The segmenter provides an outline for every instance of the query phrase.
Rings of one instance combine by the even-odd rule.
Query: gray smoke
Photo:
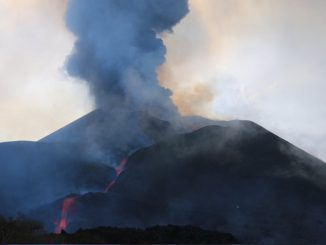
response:
[[[97,108],[110,112],[116,108],[128,108],[132,110],[139,110],[163,117],[169,117],[176,115],[177,111],[170,99],[171,92],[159,85],[156,75],[156,68],[164,62],[166,50],[162,41],[158,35],[162,33],[171,31],[173,26],[179,22],[188,12],[187,0],[99,0],[95,1],[83,0],[70,0],[66,14],[66,22],[68,27],[77,37],[73,52],[67,60],[67,69],[69,74],[87,81],[95,97]]]

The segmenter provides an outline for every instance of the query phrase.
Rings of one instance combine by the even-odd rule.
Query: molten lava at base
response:
[[[61,211],[61,216],[59,222],[55,222],[56,226],[55,228],[55,232],[56,234],[60,234],[61,232],[67,228],[69,222],[68,221],[68,215],[73,205],[77,199],[76,195],[75,197],[68,197],[63,200]],[[102,192],[107,193],[115,183],[120,174],[125,170],[125,166],[127,162],[127,159],[122,159],[119,164],[115,167],[116,176],[115,177],[107,186]]]
[[[55,233],[58,234],[65,230],[68,224],[68,215],[69,211],[74,203],[76,199],[76,197],[69,197],[64,199],[61,210],[61,217],[59,222],[56,222],[56,226],[57,225],[55,229]]]

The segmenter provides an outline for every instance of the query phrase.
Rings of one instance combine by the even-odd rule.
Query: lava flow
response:
[[[55,232],[56,234],[60,234],[63,230],[65,230],[68,224],[68,218],[67,220],[68,214],[70,209],[74,203],[76,199],[76,197],[68,197],[64,199],[61,210],[61,217],[59,222],[56,222],[56,227]]]
[[[68,214],[71,208],[75,202],[77,198],[78,197],[68,197],[64,199],[61,210],[61,217],[59,222],[55,222],[56,226],[55,231],[56,234],[60,234],[63,230],[65,230],[68,224]],[[125,170],[125,166],[127,162],[127,159],[122,159],[119,164],[115,168],[116,175],[114,179],[110,182],[104,190],[105,191],[102,192],[107,193],[115,183],[120,174]]]
[[[119,165],[115,167],[116,175],[115,179],[110,182],[104,190],[104,191],[102,192],[107,193],[115,183],[120,174],[125,170],[125,166],[127,162],[127,159],[122,159],[119,164]]]

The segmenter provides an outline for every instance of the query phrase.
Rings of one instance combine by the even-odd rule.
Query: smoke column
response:
[[[161,39],[158,35],[172,30],[173,26],[179,22],[188,12],[188,5],[187,0],[158,0],[154,1],[146,0],[99,0],[95,1],[81,0],[73,0],[68,2],[68,6],[66,14],[66,23],[68,27],[75,35],[77,39],[72,53],[67,61],[67,69],[69,74],[87,81],[94,96],[97,107],[109,112],[117,108],[125,108],[144,111],[162,117],[170,117],[177,114],[177,110],[170,99],[170,91],[160,86],[157,79],[156,70],[165,60],[166,49]]]

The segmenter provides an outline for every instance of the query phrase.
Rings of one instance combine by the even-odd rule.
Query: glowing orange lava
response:
[[[64,199],[61,210],[61,216],[60,221],[55,224],[57,225],[55,231],[56,234],[60,234],[63,230],[65,230],[68,224],[68,218],[67,220],[68,213],[70,209],[74,203],[76,199],[76,197],[68,197]]]
[[[61,217],[59,222],[55,222],[56,226],[55,231],[56,234],[60,234],[63,230],[65,230],[68,224],[68,214],[71,208],[75,202],[77,198],[78,197],[68,197],[64,199],[61,210]],[[110,182],[104,190],[105,191],[102,192],[107,193],[115,183],[120,174],[125,170],[125,166],[127,162],[127,159],[122,159],[119,164],[119,165],[115,167],[116,175],[114,179]]]
[[[117,178],[125,169],[125,166],[127,162],[127,159],[123,159],[119,162],[121,163],[115,168],[117,174]]]
[[[119,165],[115,167],[116,175],[115,179],[110,182],[104,190],[103,192],[106,193],[110,190],[115,183],[120,174],[125,170],[125,166],[127,162],[127,159],[122,159],[119,164]]]

